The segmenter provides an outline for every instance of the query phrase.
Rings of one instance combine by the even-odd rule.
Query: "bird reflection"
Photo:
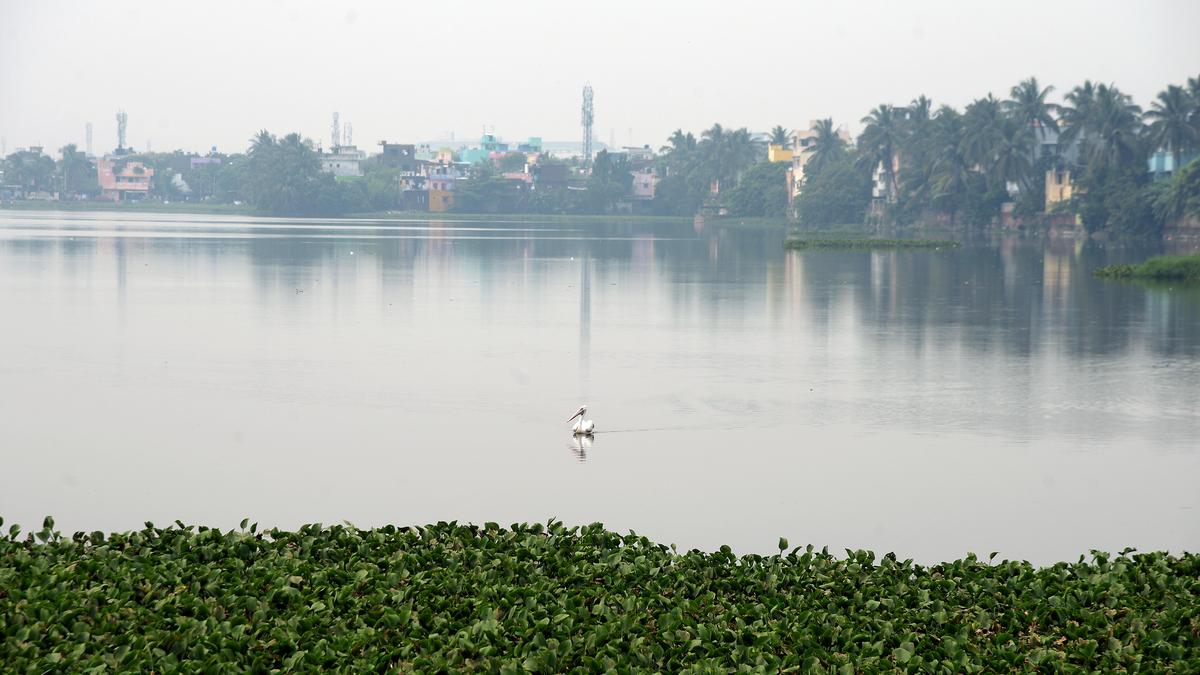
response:
[[[591,449],[594,440],[592,436],[578,435],[573,437],[573,441],[567,445],[580,463],[587,461],[587,454]]]

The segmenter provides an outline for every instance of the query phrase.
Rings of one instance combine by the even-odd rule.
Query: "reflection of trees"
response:
[[[97,259],[107,254],[167,256],[172,265],[201,265],[226,274],[242,274],[234,260],[243,259],[259,297],[276,297],[312,287],[314,280],[343,294],[372,286],[384,292],[418,285],[417,271],[478,280],[485,309],[492,285],[502,281],[509,262],[526,261],[524,282],[536,287],[552,281],[547,271],[529,262],[541,259],[591,259],[597,289],[617,280],[648,292],[663,292],[670,311],[683,318],[696,312],[702,323],[745,316],[775,322],[789,314],[820,330],[829,330],[832,318],[849,311],[867,328],[862,339],[879,339],[917,351],[931,341],[960,344],[968,349],[1024,356],[1051,348],[1071,356],[1111,355],[1142,346],[1161,356],[1191,356],[1200,353],[1200,292],[1097,281],[1089,274],[1097,265],[1140,258],[1155,251],[1084,246],[1071,241],[1033,242],[1005,241],[997,246],[969,246],[953,252],[781,252],[781,231],[769,229],[706,228],[697,234],[689,223],[456,223],[430,229],[423,223],[331,223],[328,228],[305,227],[259,230],[249,227],[217,228],[232,236],[217,239],[167,238],[50,237],[0,240],[0,253],[22,257],[60,256],[66,263],[63,271],[72,276],[87,274]],[[388,293],[389,301],[412,294]]]
[[[1195,320],[1200,309],[1197,295],[1094,280],[1089,271],[1112,260],[1141,254],[1088,247],[1065,251],[1038,243],[966,249],[943,253],[885,252],[794,252],[789,255],[801,257],[788,267],[799,271],[814,321],[826,320],[849,291],[861,320],[891,340],[903,340],[918,348],[931,332],[959,330],[964,347],[1026,355],[1055,343],[1071,356],[1104,355],[1122,352],[1141,341],[1164,356],[1200,353],[1200,323]]]

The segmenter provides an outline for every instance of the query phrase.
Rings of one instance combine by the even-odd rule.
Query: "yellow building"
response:
[[[1045,179],[1045,210],[1049,213],[1054,205],[1070,201],[1074,191],[1070,171],[1065,169],[1051,169],[1046,172]]]
[[[791,162],[793,159],[793,151],[784,145],[768,144],[768,162]]]
[[[453,206],[453,192],[449,190],[444,190],[430,189],[428,192],[428,210],[431,212],[445,212],[450,210]]]

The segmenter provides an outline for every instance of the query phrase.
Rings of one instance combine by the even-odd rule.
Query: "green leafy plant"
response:
[[[0,660],[6,672],[462,672],[661,671],[865,672],[1196,671],[1200,666],[1200,556],[1094,552],[1091,559],[1039,568],[1025,562],[966,559],[929,566],[863,551],[846,551],[844,557],[779,540],[780,554],[735,556],[727,546],[715,552],[679,552],[634,533],[618,534],[599,526],[567,527],[560,523],[474,526],[451,522],[419,527],[304,526],[294,531],[262,530],[246,521],[231,531],[180,524],[123,533],[81,532],[63,537],[48,518],[40,531],[23,537],[15,526],[0,542]]]

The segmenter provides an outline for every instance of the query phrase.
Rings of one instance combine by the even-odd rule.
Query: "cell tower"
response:
[[[126,139],[127,119],[127,115],[125,111],[121,110],[116,114],[118,138],[118,149],[124,149]]]
[[[343,138],[345,145],[349,146],[353,146],[353,128],[352,123],[348,122],[344,125],[344,131]]]
[[[331,143],[332,144],[331,151],[341,145],[341,129],[339,117],[339,113],[334,111],[332,118]]]
[[[87,122],[85,126],[85,142],[86,154],[91,157],[93,153],[93,126],[91,122]]]
[[[581,124],[583,128],[583,143],[582,147],[583,155],[583,161],[585,166],[590,165],[592,156],[593,123],[594,119],[593,96],[593,90],[590,84],[585,84],[583,91],[581,119]]]

